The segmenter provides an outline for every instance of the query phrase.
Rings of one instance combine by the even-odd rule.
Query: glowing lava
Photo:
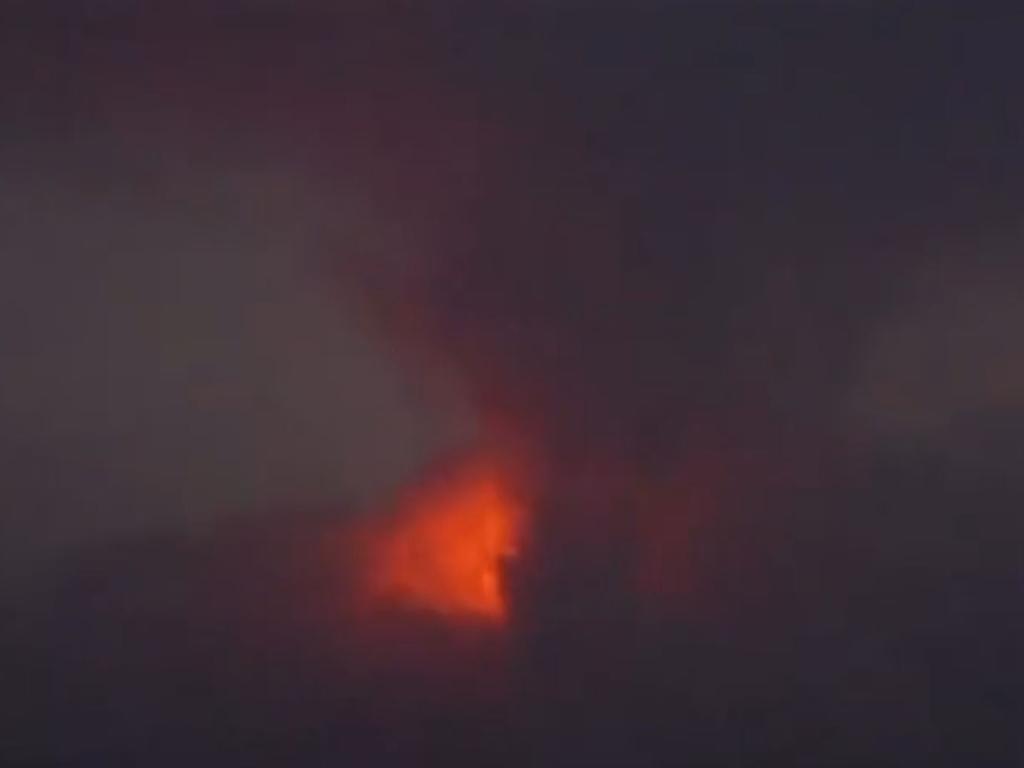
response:
[[[502,579],[505,562],[516,554],[524,518],[524,510],[505,477],[495,465],[477,460],[434,479],[415,491],[401,504],[394,519],[374,537],[368,578],[370,594],[374,597],[445,615],[501,622],[506,619],[508,610]]]

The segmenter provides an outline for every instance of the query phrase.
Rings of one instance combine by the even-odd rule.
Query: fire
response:
[[[525,512],[506,477],[495,464],[477,460],[456,468],[454,472],[439,477],[419,488],[400,504],[393,521],[382,529],[373,539],[368,578],[369,593],[373,597],[448,616],[503,622],[507,618],[508,608],[502,579],[505,563],[517,554]]]

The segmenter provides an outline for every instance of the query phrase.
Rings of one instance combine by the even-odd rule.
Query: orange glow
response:
[[[476,461],[457,468],[455,472],[438,478],[415,491],[401,504],[393,521],[373,539],[368,579],[370,596],[445,615],[499,622],[506,620],[508,609],[502,578],[505,561],[516,555],[524,516],[524,509],[510,488],[507,478],[492,464]]]

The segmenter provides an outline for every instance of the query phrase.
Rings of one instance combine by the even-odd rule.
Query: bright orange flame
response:
[[[517,553],[524,511],[504,476],[494,465],[478,461],[459,468],[452,474],[438,479],[415,492],[399,509],[394,522],[375,539],[370,565],[369,584],[371,595],[449,616],[469,617],[499,622],[505,620],[508,609],[502,581],[504,563]]]

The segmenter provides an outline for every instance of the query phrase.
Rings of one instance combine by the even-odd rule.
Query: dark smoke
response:
[[[384,254],[372,247],[336,255],[334,272],[374,315],[374,329],[426,380],[453,380],[490,440],[510,440],[537,463],[540,486],[529,540],[506,574],[513,615],[507,629],[473,628],[403,611],[367,618],[352,601],[354,534],[344,515],[295,513],[225,524],[211,533],[121,540],[64,564],[61,586],[8,641],[5,706],[17,729],[0,754],[11,765],[381,765],[1014,766],[1023,761],[1024,681],[1022,402],[971,376],[976,369],[1019,383],[1013,351],[934,364],[872,367],[893,328],[914,327],[907,349],[947,348],[928,337],[958,323],[928,319],[933,275],[996,274],[1002,287],[1024,285],[1019,265],[987,254],[1010,250],[1023,155],[1013,133],[1023,117],[1013,90],[1014,37],[1004,24],[856,9],[729,9],[684,11],[464,11],[421,33],[427,42],[396,64],[359,63],[336,101],[330,44],[305,48],[286,34],[236,49],[254,60],[269,50],[304,50],[277,87],[237,107],[251,121],[301,83],[311,89],[282,133],[323,154],[324,176],[359,185],[409,246]],[[948,367],[964,378],[956,399],[928,398],[929,419],[901,419],[885,387],[923,391]],[[873,423],[906,425],[898,440]]]

